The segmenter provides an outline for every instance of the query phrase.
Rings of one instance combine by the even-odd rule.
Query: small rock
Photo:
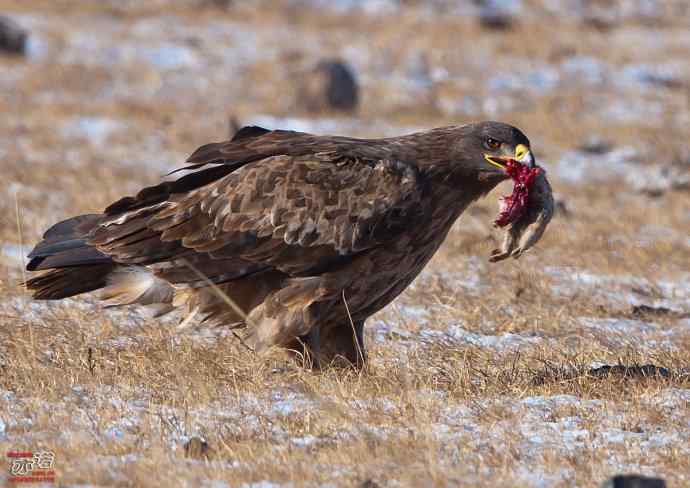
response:
[[[347,111],[355,110],[359,101],[358,85],[352,68],[340,60],[323,60],[301,78],[298,90],[298,103],[311,112],[321,112],[330,110]]]
[[[195,459],[207,459],[211,456],[212,451],[207,442],[203,440],[198,437],[192,437],[184,446],[185,456],[186,458]]]
[[[582,21],[584,25],[600,32],[607,32],[617,26],[617,21],[614,13],[601,10],[589,9],[582,15]]]
[[[18,55],[25,55],[26,53],[28,35],[27,31],[20,27],[18,24],[8,17],[0,16],[0,50],[1,50],[7,53]]]
[[[673,311],[665,307],[655,307],[642,304],[643,305],[634,305],[631,310],[631,315],[635,317],[646,317],[654,315],[655,316],[667,316],[675,314]]]
[[[234,0],[204,0],[202,5],[207,5],[211,7],[223,10],[228,10],[233,6]]]
[[[488,9],[480,9],[479,22],[482,27],[493,30],[507,30],[511,28],[512,24],[512,17],[501,12]]]
[[[513,26],[515,17],[520,8],[520,2],[513,0],[479,0],[479,22],[482,27],[494,30],[508,30]]]
[[[578,148],[581,151],[590,154],[604,154],[610,152],[614,147],[612,143],[598,136],[591,136],[585,140]]]
[[[618,475],[605,482],[602,486],[602,488],[666,488],[666,484],[663,479],[646,477],[637,475]]]
[[[380,485],[373,480],[372,479],[368,479],[364,481],[359,485],[359,488],[380,488]]]

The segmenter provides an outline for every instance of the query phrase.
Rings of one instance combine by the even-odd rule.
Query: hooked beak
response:
[[[518,144],[515,148],[514,156],[496,156],[485,154],[484,156],[487,161],[493,165],[505,170],[507,162],[512,159],[531,168],[533,168],[535,164],[534,158],[529,148],[522,144]]]

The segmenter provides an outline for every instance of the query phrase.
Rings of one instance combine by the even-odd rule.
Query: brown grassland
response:
[[[690,485],[690,188],[679,183],[690,167],[690,71],[680,72],[671,82],[622,84],[624,67],[686,60],[690,52],[689,18],[662,13],[653,23],[633,18],[605,29],[574,18],[547,15],[538,1],[524,1],[524,14],[509,32],[486,31],[473,16],[430,15],[422,2],[407,2],[392,13],[341,12],[308,6],[319,2],[239,2],[227,8],[203,1],[101,2],[0,0],[0,9],[30,28],[36,43],[27,59],[0,55],[0,295],[0,450],[53,450],[58,484],[108,486],[593,486],[622,471],[663,476],[672,488]],[[177,331],[177,317],[154,320],[138,309],[103,310],[92,296],[50,304],[30,301],[22,287],[21,257],[49,225],[71,215],[98,211],[117,198],[158,180],[201,144],[226,138],[228,116],[251,121],[262,113],[283,121],[298,119],[347,134],[377,136],[489,118],[512,122],[530,135],[538,160],[550,173],[560,210],[537,248],[519,260],[490,265],[487,257],[501,235],[491,226],[504,185],[463,215],[430,265],[410,289],[366,325],[370,362],[362,372],[331,369],[315,373],[281,354],[255,358],[223,330],[198,327]],[[362,106],[355,116],[328,114],[312,120],[294,104],[294,84],[300,69],[329,54],[351,60],[361,78]],[[554,169],[592,135],[637,153],[622,163],[588,152],[594,161],[578,181]],[[559,72],[556,88],[490,91],[490,80],[497,75],[519,75],[541,69]],[[564,72],[564,59],[597,59],[607,67],[610,81],[593,86]],[[431,70],[447,72],[410,95],[408,67],[413,53],[422,53]],[[669,374],[599,376],[587,371],[600,365],[656,365]],[[473,100],[477,108],[463,112],[452,104],[461,99]],[[209,448],[184,449],[191,437],[203,438]],[[657,174],[670,174],[670,183],[648,190]],[[613,117],[608,108],[632,111],[630,117]],[[628,173],[643,174],[643,186],[632,183]],[[493,97],[500,102],[497,110],[482,102]],[[10,473],[2,467],[0,485]]]

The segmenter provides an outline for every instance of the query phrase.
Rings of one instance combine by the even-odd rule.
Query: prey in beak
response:
[[[501,169],[503,173],[511,178],[514,184],[512,194],[502,198],[500,212],[495,222],[496,227],[503,227],[516,222],[524,215],[527,210],[530,190],[536,178],[542,170],[535,165],[534,158],[529,148],[523,144],[518,144],[514,150],[514,154],[510,154],[510,148],[504,148],[505,156],[484,154],[485,159],[491,164]]]
[[[484,158],[491,164],[505,171],[510,161],[514,161],[528,167],[530,169],[535,168],[535,160],[529,148],[522,144],[518,144],[515,148],[513,155],[498,156],[494,155],[484,154]]]

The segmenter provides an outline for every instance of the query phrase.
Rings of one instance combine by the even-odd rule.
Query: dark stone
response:
[[[380,488],[380,485],[373,480],[372,479],[368,479],[364,481],[359,485],[359,488]]]
[[[634,305],[631,310],[631,314],[635,317],[662,316],[669,316],[674,315],[673,311],[665,307],[655,307],[642,304],[643,305]]]
[[[604,154],[610,152],[613,148],[613,144],[605,139],[595,136],[589,138],[584,142],[580,145],[579,150],[586,153],[591,154],[597,155]]]
[[[607,365],[596,368],[590,369],[587,374],[594,377],[603,378],[615,376],[625,378],[647,378],[659,376],[662,377],[670,377],[670,373],[668,369],[650,364],[644,365],[633,365],[635,366],[617,365],[612,366]]]
[[[223,10],[228,10],[233,6],[234,2],[233,0],[204,0],[203,5],[207,5],[211,7]]]
[[[8,17],[0,16],[0,50],[15,55],[25,55],[27,43],[28,35],[27,31],[20,27],[18,24]]]
[[[500,31],[511,29],[514,23],[514,16],[510,10],[501,1],[495,0],[475,0],[479,7],[479,13],[478,17],[480,26],[487,29]]]
[[[535,386],[539,386],[547,384],[573,380],[577,378],[586,377],[597,379],[617,378],[624,379],[638,379],[647,380],[671,377],[671,371],[666,368],[656,366],[651,364],[630,366],[622,365],[605,365],[598,368],[587,369],[579,368],[570,368],[552,365],[548,365],[542,370],[537,372],[531,382]],[[682,371],[677,371],[675,374],[675,379],[682,382],[684,378]]]
[[[659,478],[651,478],[638,475],[618,475],[605,482],[602,486],[602,488],[666,488],[666,484],[664,480]]]
[[[359,90],[355,75],[351,67],[339,60],[325,60],[320,62],[301,79],[298,94],[298,99],[301,105],[310,112],[319,112],[331,110],[346,111],[354,111],[359,103]]]
[[[480,25],[485,28],[493,30],[507,30],[511,28],[513,23],[512,16],[501,12],[487,9],[482,9],[480,12],[479,19]]]

